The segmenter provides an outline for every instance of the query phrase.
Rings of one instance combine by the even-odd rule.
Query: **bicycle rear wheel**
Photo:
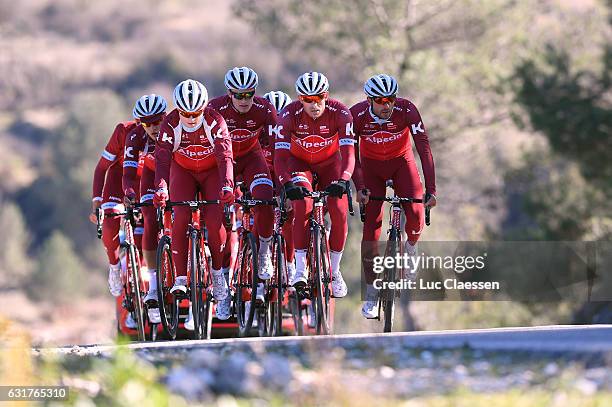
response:
[[[384,315],[384,332],[392,332],[394,320],[395,302],[396,293],[395,290],[386,290],[381,293],[382,310]],[[393,228],[390,231],[388,245],[386,251],[386,256],[395,258],[395,257],[399,250],[399,239],[400,237],[397,229]],[[396,266],[392,268],[385,268],[384,280],[388,282],[395,281],[398,274]]]
[[[257,285],[257,274],[258,268],[257,251],[257,247],[254,234],[245,231],[246,235],[242,239],[242,250],[240,270],[236,305],[236,310],[238,322],[239,336],[244,337],[249,335],[251,330],[255,313],[255,300]],[[250,307],[247,307],[247,301],[250,301]],[[250,288],[250,296],[247,297]]]
[[[174,283],[174,267],[172,258],[171,243],[170,236],[164,235],[160,240],[157,251],[157,273],[158,303],[160,316],[164,330],[170,339],[175,340],[177,334],[179,319],[179,301],[170,291]]]
[[[130,286],[130,293],[137,324],[138,337],[139,341],[145,341],[146,339],[145,335],[143,306],[142,301],[142,294],[140,290],[140,276],[139,263],[136,252],[135,246],[129,243],[128,248],[129,257],[128,260],[128,279]]]

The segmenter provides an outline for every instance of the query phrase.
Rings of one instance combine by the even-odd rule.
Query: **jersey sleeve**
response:
[[[281,185],[291,180],[291,173],[287,165],[288,161],[291,156],[290,149],[290,144],[291,136],[294,131],[294,121],[291,113],[289,110],[285,109],[277,125],[274,141],[274,170],[277,175]]]
[[[343,106],[338,111],[339,115],[337,121],[338,127],[340,151],[342,159],[341,170],[341,179],[349,181],[352,177],[355,165],[354,140],[353,119],[349,109]]]
[[[436,191],[435,174],[435,167],[427,133],[420,114],[417,109],[416,106],[412,105],[408,113],[408,121],[410,126],[410,130],[414,140],[417,151],[419,155],[424,175],[426,192],[435,195]]]
[[[119,124],[115,129],[105,148],[102,153],[98,163],[94,171],[93,186],[93,193],[92,191],[93,200],[102,200],[102,196],[106,174],[111,165],[117,161],[122,153],[121,142],[122,136],[124,135],[125,129],[123,125]]]
[[[352,178],[356,189],[360,190],[365,188],[365,185],[363,175],[363,170],[360,163],[359,146],[360,123],[357,114],[357,110],[355,106],[350,109],[353,119],[353,132],[355,160],[355,166]]]
[[[131,188],[137,191],[138,189],[138,176],[139,156],[144,147],[144,144],[147,136],[141,126],[139,126],[126,137],[124,154],[123,169],[122,186],[124,192]]]
[[[211,129],[214,136],[214,153],[217,161],[220,180],[222,184],[222,188],[232,190],[232,192],[234,187],[233,176],[233,158],[232,143],[226,123],[222,116],[214,111],[213,116],[216,122],[215,126]]]
[[[174,130],[167,120],[168,116],[163,122],[156,142],[155,155],[156,168],[155,173],[155,187],[157,188],[162,179],[169,183],[169,178],[170,168],[174,146]]]

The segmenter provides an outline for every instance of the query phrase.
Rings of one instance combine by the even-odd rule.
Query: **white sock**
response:
[[[157,288],[157,279],[156,270],[150,270],[148,271],[149,275],[149,290],[156,290]]]
[[[270,251],[270,245],[272,240],[272,236],[265,238],[260,236],[259,239],[260,244],[259,251],[260,255],[271,252]]]
[[[336,275],[339,271],[339,268],[343,252],[340,252],[330,251],[330,255],[331,265],[332,275]]]
[[[413,243],[415,244],[413,245],[408,241],[406,241],[405,246],[405,251],[407,255],[412,256],[416,256],[417,254],[417,242]]]
[[[303,275],[306,268],[307,261],[306,258],[307,254],[307,250],[300,250],[296,249],[295,252],[295,259],[296,271],[300,271]]]
[[[227,283],[229,284],[229,273],[230,269],[229,266],[227,267],[223,267],[221,270],[223,273]]]
[[[215,276],[217,276],[221,274],[222,273],[222,269],[216,269],[212,268],[212,274]]]
[[[108,265],[114,270],[119,270],[120,268],[120,262],[117,262],[119,263],[113,265],[113,264]]]

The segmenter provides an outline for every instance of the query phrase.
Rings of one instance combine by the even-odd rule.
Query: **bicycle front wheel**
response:
[[[251,330],[255,313],[255,300],[257,285],[257,273],[258,269],[257,248],[255,237],[252,233],[246,231],[246,236],[243,237],[240,270],[238,278],[239,282],[238,287],[236,306],[238,324],[239,336],[244,337],[249,335]]]
[[[272,323],[271,336],[282,336],[283,334],[282,328],[283,316],[283,303],[285,295],[287,268],[284,254],[285,248],[283,237],[279,234],[275,234],[273,249],[275,270],[273,287],[276,291],[275,301],[270,304],[271,310],[271,321]]]
[[[174,283],[174,268],[171,247],[171,238],[165,234],[160,240],[157,251],[157,275],[158,301],[161,321],[164,329],[169,338],[173,340],[176,338],[179,320],[179,301],[170,291]]]
[[[394,320],[395,304],[395,299],[396,295],[395,290],[384,290],[381,294],[382,309],[384,316],[384,332],[392,332]],[[390,231],[388,243],[386,251],[386,256],[394,258],[399,251],[400,247],[400,236],[397,229],[393,228]],[[398,276],[398,271],[395,266],[385,270],[384,278],[386,282],[396,281],[396,277]]]
[[[140,269],[135,246],[129,243],[128,248],[129,255],[128,276],[131,288],[131,299],[134,309],[137,325],[138,337],[139,341],[145,341],[144,315],[143,311],[142,296],[140,289]]]
[[[313,294],[317,298],[314,302],[316,308],[315,313],[317,320],[317,334],[322,334],[326,335],[330,333],[329,324],[330,302],[329,283],[328,279],[329,271],[326,259],[323,257],[328,254],[324,251],[326,247],[322,241],[324,235],[319,227],[313,229],[313,254],[311,262],[311,272],[314,272],[315,289]]]
[[[201,280],[202,275],[201,270],[201,244],[198,231],[193,230],[190,234],[190,294],[191,304],[194,326],[194,339],[203,339],[205,334],[204,329],[202,309],[203,294],[203,283]]]

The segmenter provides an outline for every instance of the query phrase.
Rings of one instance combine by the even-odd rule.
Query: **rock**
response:
[[[261,363],[263,370],[262,384],[267,387],[278,390],[282,390],[286,388],[293,378],[291,366],[287,358],[273,354],[268,354],[263,359]]]
[[[575,382],[574,387],[585,395],[592,395],[596,393],[598,389],[598,386],[596,382],[589,380],[585,378],[580,378],[582,379],[579,379]]]
[[[551,362],[546,365],[543,370],[543,373],[549,376],[553,376],[557,374],[559,372],[559,368],[557,364],[553,362]]]
[[[209,391],[208,385],[200,375],[194,374],[193,370],[182,367],[171,369],[166,378],[166,384],[169,390],[182,396],[191,401],[201,400],[202,399],[207,398]]]

